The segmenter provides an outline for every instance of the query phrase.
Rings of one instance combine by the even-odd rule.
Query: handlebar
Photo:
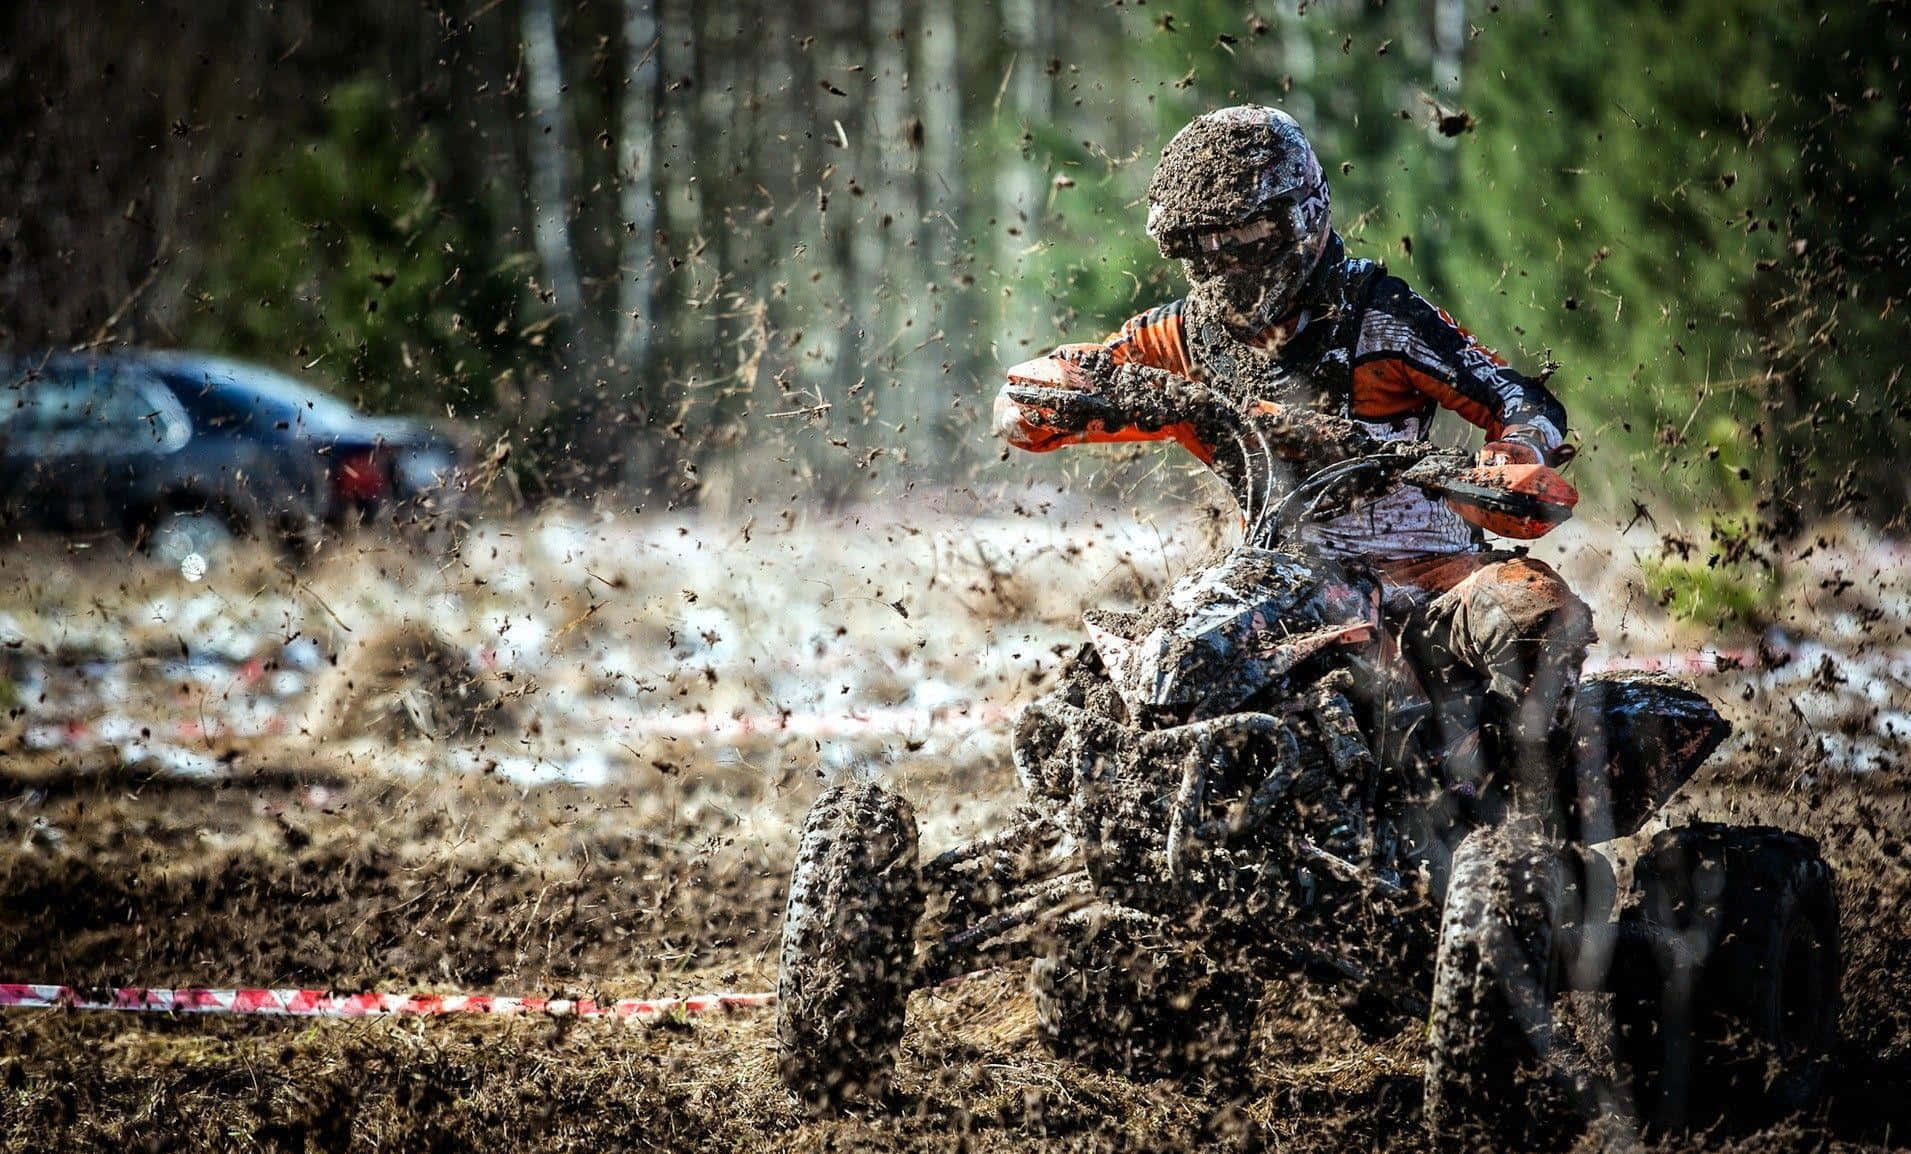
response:
[[[1470,454],[1421,442],[1381,441],[1347,418],[1262,400],[1232,401],[1207,386],[1164,371],[1137,366],[1084,365],[1082,374],[1099,387],[1077,388],[1012,379],[1003,394],[1039,423],[1063,431],[1137,432],[1152,435],[1184,425],[1195,442],[1215,449],[1210,465],[1229,486],[1247,522],[1247,542],[1266,547],[1284,539],[1299,525],[1338,516],[1405,483],[1446,501],[1464,520],[1502,536],[1532,540],[1569,518],[1578,495],[1569,483],[1545,465],[1478,465]],[[1309,470],[1286,494],[1276,494],[1276,459]]]
[[[1178,425],[1191,426],[1207,445],[1224,445],[1230,434],[1253,433],[1280,458],[1322,465],[1374,453],[1384,444],[1350,419],[1269,401],[1236,402],[1204,385],[1166,371],[1125,364],[1109,371],[1093,390],[1010,380],[1002,393],[1045,426],[1075,432],[1095,428],[1106,433],[1129,429],[1154,434]]]

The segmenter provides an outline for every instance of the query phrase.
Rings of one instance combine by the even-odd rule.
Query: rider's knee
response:
[[[1527,649],[1540,642],[1555,661],[1582,654],[1596,637],[1592,611],[1548,564],[1526,557],[1519,557],[1483,569],[1470,580],[1469,600],[1474,601],[1474,616],[1491,636],[1490,647]]]

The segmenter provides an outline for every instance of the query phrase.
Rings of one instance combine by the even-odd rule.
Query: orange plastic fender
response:
[[[1569,518],[1580,497],[1575,488],[1553,469],[1540,463],[1473,467],[1440,487],[1447,504],[1464,520],[1498,536],[1522,540],[1538,539]]]

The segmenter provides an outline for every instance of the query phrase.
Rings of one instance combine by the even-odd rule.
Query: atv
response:
[[[1026,961],[1040,1038],[1055,1053],[1140,1077],[1239,1077],[1268,980],[1295,974],[1330,985],[1355,1026],[1374,1037],[1420,1022],[1426,1031],[1425,1117],[1436,1132],[1517,1144],[1562,1116],[1612,1115],[1662,1127],[1709,1124],[1729,1106],[1805,1107],[1820,1088],[1836,1028],[1841,958],[1833,877],[1812,839],[1773,828],[1697,823],[1659,831],[1639,854],[1622,895],[1612,843],[1635,835],[1722,741],[1730,727],[1699,693],[1664,675],[1617,672],[1579,682],[1569,727],[1553,744],[1550,806],[1522,799],[1488,752],[1497,744],[1482,685],[1425,678],[1399,644],[1373,575],[1309,547],[1306,527],[1404,483],[1440,497],[1475,524],[1530,539],[1568,518],[1577,493],[1548,465],[1478,466],[1465,454],[1420,443],[1377,443],[1352,421],[1264,402],[1238,403],[1176,376],[1099,388],[1044,359],[1011,371],[1012,398],[1061,422],[1154,430],[1192,421],[1206,443],[1230,446],[1209,462],[1241,506],[1241,543],[1180,579],[1145,612],[1088,611],[1088,637],[1052,690],[1020,712],[1011,748],[1025,797],[1009,825],[921,864],[911,805],[877,780],[828,787],[803,826],[782,932],[777,1025],[781,1077],[800,1096],[823,1109],[888,1091],[911,990]],[[1567,992],[1592,991],[1605,1045],[1555,1026]]]

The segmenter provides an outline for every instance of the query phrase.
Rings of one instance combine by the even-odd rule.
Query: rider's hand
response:
[[[1002,391],[1002,396],[1018,406],[1020,419],[1033,426],[1063,433],[1082,432],[1094,423],[1106,424],[1118,418],[1120,413],[1107,399],[1096,394],[1072,389],[1010,383]]]
[[[1533,446],[1517,440],[1500,440],[1486,443],[1480,450],[1478,456],[1479,464],[1487,466],[1544,463],[1544,457],[1540,450]]]

